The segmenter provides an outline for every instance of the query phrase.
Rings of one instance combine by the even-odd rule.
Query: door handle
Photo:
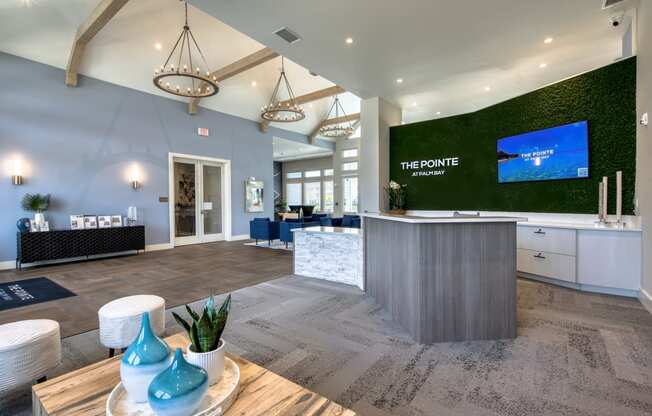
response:
[[[533,256],[534,257],[540,259],[546,259],[546,257],[541,254],[543,253],[539,253]]]
[[[543,231],[542,230],[540,227],[538,230],[533,233],[537,234],[544,235],[547,233]]]

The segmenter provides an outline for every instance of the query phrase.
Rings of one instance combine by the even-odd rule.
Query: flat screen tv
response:
[[[578,122],[500,139],[497,143],[498,183],[505,183],[554,180],[589,178],[589,161],[588,124],[586,120]]]

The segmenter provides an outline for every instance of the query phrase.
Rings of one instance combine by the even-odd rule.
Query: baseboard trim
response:
[[[645,289],[641,289],[639,292],[639,299],[644,307],[652,314],[652,297]]]
[[[11,260],[7,261],[0,261],[0,270],[9,270],[14,269],[16,268],[16,264],[14,260]]]
[[[519,271],[517,271],[517,276],[523,278],[534,280],[549,284],[585,292],[595,293],[635,298],[639,297],[639,291],[627,289],[603,287],[601,286],[589,285],[563,281],[558,279],[549,278]]]
[[[166,250],[174,248],[174,246],[170,243],[162,243],[158,244],[146,245],[145,251],[155,251]]]
[[[236,241],[249,240],[250,238],[251,237],[247,234],[243,234],[245,235],[237,235],[231,236],[231,238],[227,241]]]

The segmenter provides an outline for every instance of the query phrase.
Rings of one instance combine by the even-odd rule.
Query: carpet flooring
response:
[[[518,337],[513,340],[416,345],[373,301],[356,288],[312,279],[291,276],[234,291],[232,312],[225,336],[230,351],[241,355],[366,416],[423,416],[484,415],[497,416],[562,415],[635,416],[652,414],[652,317],[637,300],[604,295],[589,294],[526,280],[518,281]],[[64,339],[64,361],[56,374],[102,359],[107,352],[97,344],[97,331]],[[0,402],[1,414],[28,415],[30,403],[27,391]],[[168,318],[168,331],[172,334],[180,329]]]

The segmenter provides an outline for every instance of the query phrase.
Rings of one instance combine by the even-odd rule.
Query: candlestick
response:
[[[605,221],[605,223],[608,219],[608,177],[604,175],[603,180],[603,217]]]
[[[616,194],[617,192],[616,199],[616,220],[619,224],[622,220],[622,171],[616,171]]]
[[[604,220],[603,215],[603,195],[604,191],[603,187],[603,183],[601,180],[598,185],[599,190],[598,195],[599,195],[598,202],[598,217],[600,223]]]

